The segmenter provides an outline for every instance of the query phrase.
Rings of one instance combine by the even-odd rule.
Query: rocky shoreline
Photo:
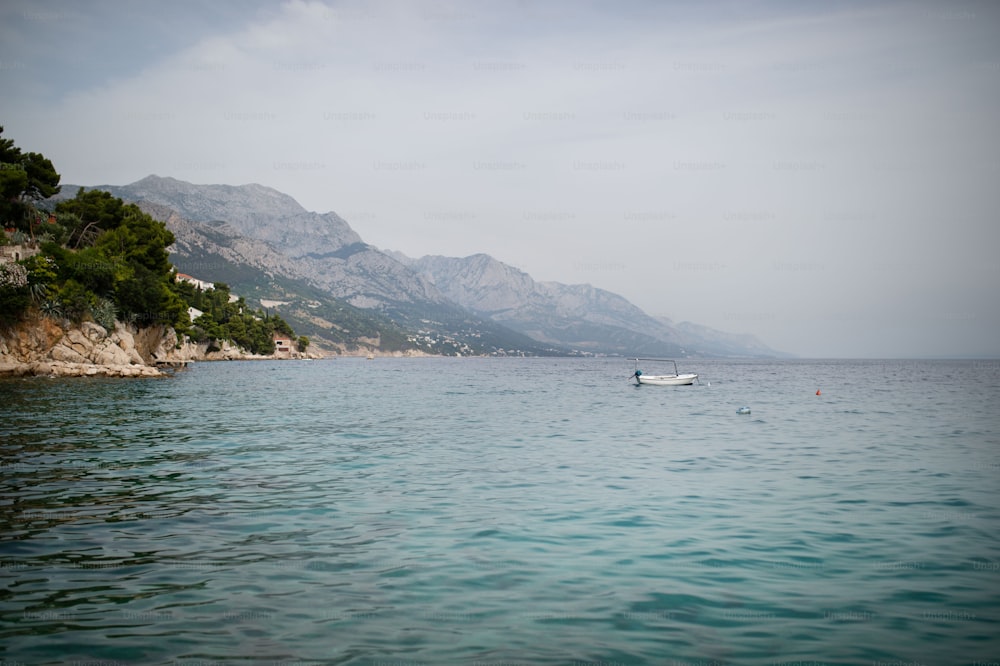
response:
[[[0,362],[0,376],[39,376],[62,377],[85,377],[92,376],[115,377],[159,377],[165,374],[155,367],[142,365],[99,365],[58,361],[39,361],[32,363],[18,363]]]
[[[212,346],[208,343],[178,342],[176,332],[170,327],[156,326],[139,329],[117,321],[111,331],[93,322],[71,324],[39,316],[0,330],[0,376],[111,377],[160,377],[170,374],[178,367],[192,361],[237,360],[260,360],[280,358],[322,358],[317,354],[297,353],[269,356],[250,354],[227,342]]]

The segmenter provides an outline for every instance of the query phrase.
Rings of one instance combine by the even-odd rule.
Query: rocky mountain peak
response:
[[[536,283],[529,275],[486,254],[476,254],[463,258],[429,255],[415,261],[413,266],[449,298],[478,312],[493,314],[519,307],[532,300],[536,290]]]
[[[150,175],[134,183],[117,188],[128,191],[132,196],[154,203],[171,206],[183,217],[196,222],[223,220],[231,223],[268,218],[279,219],[300,215],[307,212],[295,199],[274,189],[258,184],[234,185],[210,184],[195,184],[168,177]]]
[[[345,247],[361,242],[361,238],[346,221],[333,212],[321,214],[308,211],[290,196],[272,188],[257,184],[238,185],[206,185],[189,183],[172,178],[151,175],[127,186],[99,186],[128,201],[140,201],[170,207],[185,219],[203,223],[224,221],[246,236],[265,241],[292,257],[335,253]]]

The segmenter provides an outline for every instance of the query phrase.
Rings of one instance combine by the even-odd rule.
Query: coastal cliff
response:
[[[179,344],[173,328],[158,325],[139,329],[117,321],[112,331],[92,322],[70,324],[39,315],[0,330],[0,375],[29,376],[75,376],[154,377],[164,375],[160,368],[174,366],[191,361],[236,360],[282,358],[318,358],[318,355],[295,352],[266,356],[252,354],[228,342],[198,343],[187,340]]]

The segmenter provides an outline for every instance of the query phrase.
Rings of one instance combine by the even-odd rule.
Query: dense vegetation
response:
[[[163,223],[106,192],[80,189],[74,198],[59,202],[52,211],[42,211],[38,204],[59,192],[59,177],[49,160],[36,153],[23,153],[10,140],[0,137],[0,218],[3,222],[0,245],[16,244],[27,257],[0,263],[0,324],[14,322],[36,307],[43,315],[79,322],[90,319],[110,330],[117,319],[141,327],[158,324],[174,327],[180,336],[187,334],[197,341],[230,340],[256,354],[274,353],[273,333],[278,332],[293,337],[292,328],[279,317],[248,308],[242,298],[231,301],[228,287],[222,283],[207,291],[177,279],[167,249],[175,239]],[[192,325],[188,310],[190,306],[204,312]],[[300,340],[300,349],[309,341]]]
[[[176,287],[191,307],[203,312],[195,318],[188,335],[196,341],[231,340],[241,347],[257,354],[272,354],[275,350],[273,335],[277,332],[294,339],[294,333],[291,327],[278,316],[249,310],[243,298],[232,299],[228,285],[216,282],[213,289],[203,290],[188,282],[178,281]],[[309,343],[300,341],[300,349]]]

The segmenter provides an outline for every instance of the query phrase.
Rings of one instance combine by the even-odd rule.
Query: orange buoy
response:
[[[821,391],[818,389],[816,392],[816,396],[821,395]]]

